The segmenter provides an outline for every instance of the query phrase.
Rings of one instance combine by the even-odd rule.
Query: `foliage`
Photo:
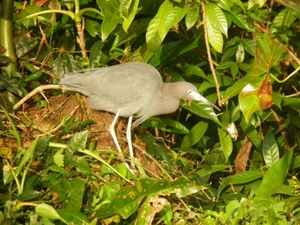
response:
[[[300,65],[299,56],[299,28],[300,6],[299,1],[239,1],[162,0],[150,1],[128,0],[65,1],[53,0],[45,1],[41,0],[26,2],[14,0],[14,7],[9,7],[9,0],[2,0],[0,8],[0,88],[2,92],[0,100],[1,110],[1,143],[0,148],[2,173],[0,188],[1,201],[0,224],[210,224],[296,224],[300,220],[299,207],[299,183],[298,169],[300,165],[299,149],[300,133],[298,80]],[[139,175],[131,174],[113,150],[95,149],[87,128],[91,121],[80,122],[71,117],[61,121],[61,129],[54,135],[50,133],[39,135],[25,133],[26,129],[36,124],[22,124],[13,109],[14,101],[11,96],[22,98],[39,85],[56,83],[67,72],[84,68],[96,68],[130,61],[145,61],[159,69],[164,80],[174,82],[184,80],[194,83],[200,92],[212,102],[217,102],[221,108],[221,113],[199,103],[181,102],[181,109],[174,120],[167,117],[149,119],[134,132],[145,144],[147,160],[157,163],[159,175],[138,165]],[[154,127],[162,139],[155,138],[151,133]],[[48,91],[47,96],[59,95],[59,91]],[[14,33],[13,41],[6,35],[10,30]],[[45,101],[38,99],[37,103],[43,108]],[[64,137],[72,134],[72,138],[66,141]]]

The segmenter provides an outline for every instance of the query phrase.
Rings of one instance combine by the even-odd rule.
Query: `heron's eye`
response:
[[[187,92],[189,95],[192,94],[192,90],[188,90]]]

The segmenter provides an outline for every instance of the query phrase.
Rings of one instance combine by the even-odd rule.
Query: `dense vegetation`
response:
[[[300,102],[298,89],[299,79],[300,1],[278,0],[273,1],[255,0],[247,1],[233,0],[208,1],[192,0],[94,0],[71,1],[57,0],[44,0],[22,1],[2,0],[0,8],[0,45],[1,131],[0,148],[2,173],[0,187],[0,224],[142,224],[298,224],[300,217],[298,169],[300,165],[299,147],[300,141]],[[70,98],[58,90],[48,90],[33,96],[20,108],[13,105],[35,88],[48,84],[56,84],[64,73],[80,69],[103,67],[130,61],[140,61],[149,63],[160,70],[164,81],[171,82],[186,80],[196,85],[200,93],[221,108],[220,112],[211,110],[199,103],[182,101],[180,110],[175,114],[150,119],[134,130],[135,150],[140,152],[135,160],[139,173],[134,175],[128,171],[112,144],[111,148],[99,147],[92,134],[91,127],[98,122],[69,113],[57,116],[66,102],[57,97]],[[59,120],[42,129],[40,124],[34,122],[33,117],[46,117],[43,110],[51,110]],[[120,139],[124,133],[119,130]]]

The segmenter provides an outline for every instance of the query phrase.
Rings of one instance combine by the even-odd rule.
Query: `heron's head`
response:
[[[204,97],[201,95],[199,93],[197,89],[193,84],[186,82],[178,82],[180,91],[183,96],[180,98],[186,100],[190,100],[199,101],[211,106],[219,110],[220,112],[220,109]]]

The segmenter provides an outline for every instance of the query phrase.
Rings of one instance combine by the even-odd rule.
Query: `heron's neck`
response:
[[[177,91],[177,88],[175,88],[179,85],[175,83],[164,83],[162,89],[162,97],[160,102],[156,105],[157,110],[161,112],[160,114],[166,114],[175,112],[178,109],[181,97],[179,95]]]

